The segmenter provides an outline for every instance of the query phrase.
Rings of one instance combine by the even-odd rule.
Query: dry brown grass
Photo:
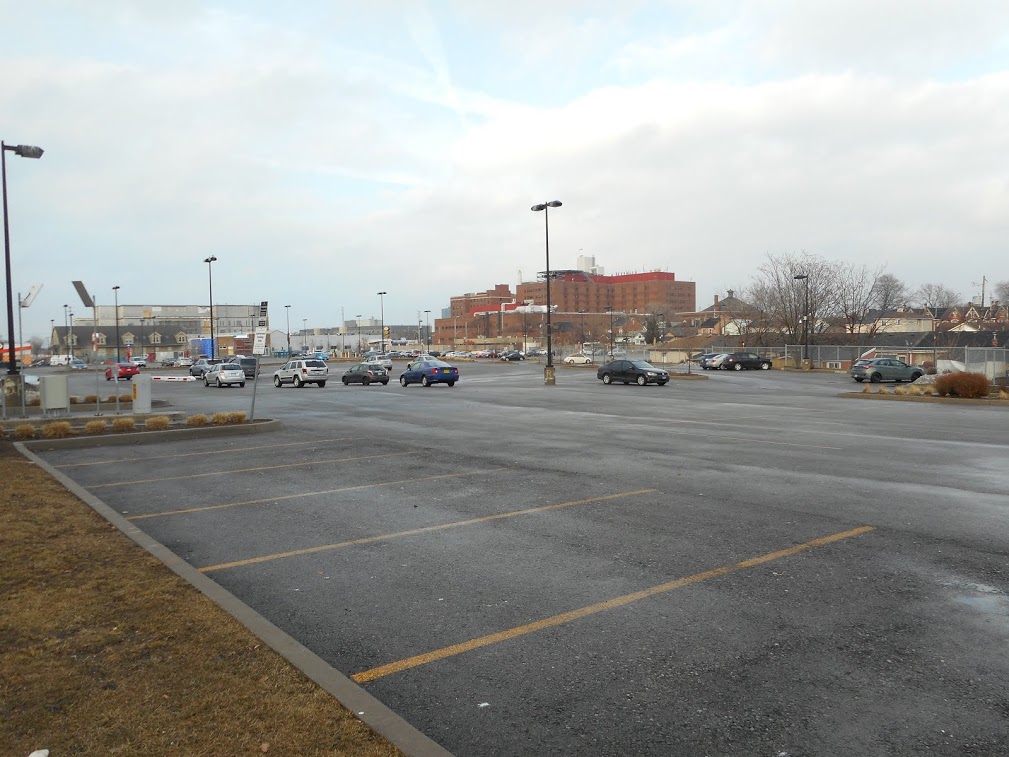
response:
[[[108,425],[106,421],[97,419],[89,421],[84,425],[83,430],[86,434],[94,434],[105,433],[108,429]]]
[[[147,418],[144,424],[147,430],[165,430],[171,427],[171,419],[167,416],[154,416]]]
[[[3,704],[0,733],[3,754],[26,755],[43,746],[56,755],[157,754],[237,754],[393,756],[399,753],[218,607],[126,537],[5,443],[0,443],[0,477],[8,482],[7,501],[17,506],[0,508],[0,530],[4,535],[4,569],[0,574],[0,594],[5,598],[0,620],[0,700]]]
[[[1002,400],[1009,400],[1009,392],[1005,389],[1000,389],[999,394],[999,399]]]
[[[20,424],[14,428],[13,435],[16,440],[26,440],[35,438],[37,434],[37,431],[34,425],[30,424]]]
[[[212,414],[210,418],[211,423],[215,425],[226,425],[230,422],[229,419],[229,413],[225,412],[217,412]]]
[[[905,396],[910,394],[910,388],[906,386],[902,385],[898,385],[894,387],[893,394],[901,396]]]
[[[228,423],[245,423],[247,416],[246,412],[238,411],[227,412]]]
[[[129,432],[135,430],[135,420],[131,417],[120,417],[112,420],[112,430],[116,432]]]
[[[190,427],[202,427],[208,425],[209,421],[208,416],[201,414],[195,414],[197,415],[190,416],[186,418],[186,424]]]
[[[862,392],[866,394],[873,393],[874,389],[872,385],[863,385]]]
[[[73,432],[73,428],[70,422],[66,421],[56,421],[47,423],[42,426],[42,436],[47,439],[57,439],[69,437]]]

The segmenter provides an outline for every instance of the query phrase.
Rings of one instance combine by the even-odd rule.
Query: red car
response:
[[[131,380],[134,375],[138,375],[140,371],[138,366],[131,363],[119,363],[111,366],[106,369],[106,377],[107,381],[111,381],[115,377],[119,379]]]

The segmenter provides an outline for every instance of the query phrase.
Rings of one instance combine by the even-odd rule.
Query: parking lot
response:
[[[284,430],[272,434],[42,453],[45,459],[346,674],[447,749],[459,755],[593,754],[608,755],[1005,754],[1009,746],[1006,645],[1009,640],[1007,409],[842,399],[837,394],[859,389],[847,376],[762,371],[704,374],[706,378],[645,387],[601,384],[592,368],[558,367],[557,386],[544,388],[540,363],[462,363],[457,386],[419,387],[386,386],[341,386],[338,363],[327,387],[274,388],[267,374],[256,390],[256,416],[282,419]],[[155,383],[153,395],[185,413],[250,409],[253,386],[216,389],[193,383]],[[72,375],[86,392],[95,379]]]

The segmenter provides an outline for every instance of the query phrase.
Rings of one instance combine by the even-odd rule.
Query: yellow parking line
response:
[[[198,452],[191,452],[143,457],[121,458],[110,460],[63,464],[52,466],[59,469],[144,461],[151,460],[157,460],[195,456],[206,456],[216,454],[224,454],[262,449],[275,449],[294,446],[313,444],[319,444],[353,439],[355,437],[340,437],[342,438],[325,439],[309,441],[233,448]]]
[[[798,553],[875,530],[874,526],[864,526],[812,540],[795,546],[689,576],[527,624],[370,669],[350,676],[355,682],[366,683],[399,672],[486,646],[583,618],[593,614],[613,609],[630,603],[716,577],[794,555]]]
[[[224,509],[241,506],[276,502],[293,499],[393,485],[452,478],[497,472],[512,469],[507,467],[468,471],[460,473],[434,475],[407,479],[343,487],[325,490],[298,493],[287,495],[282,495],[266,498],[190,508],[131,516],[126,520],[139,520],[185,514]]]
[[[295,556],[311,554],[350,546],[383,541],[442,530],[537,513],[573,506],[606,501],[640,494],[653,493],[658,490],[646,489],[538,507],[480,517],[382,535],[367,537],[336,543],[252,558],[200,568],[200,572],[206,573],[236,567],[240,567]]]
[[[307,461],[269,466],[259,466],[251,468],[226,470],[139,480],[114,482],[110,483],[89,485],[89,489],[98,489],[159,482],[214,476],[298,467],[339,462],[362,460],[419,454],[419,450],[413,451],[331,459]]]

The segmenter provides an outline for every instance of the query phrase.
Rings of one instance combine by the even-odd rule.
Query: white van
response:
[[[51,366],[65,366],[70,364],[74,356],[68,355],[54,355],[50,357],[49,364]]]

